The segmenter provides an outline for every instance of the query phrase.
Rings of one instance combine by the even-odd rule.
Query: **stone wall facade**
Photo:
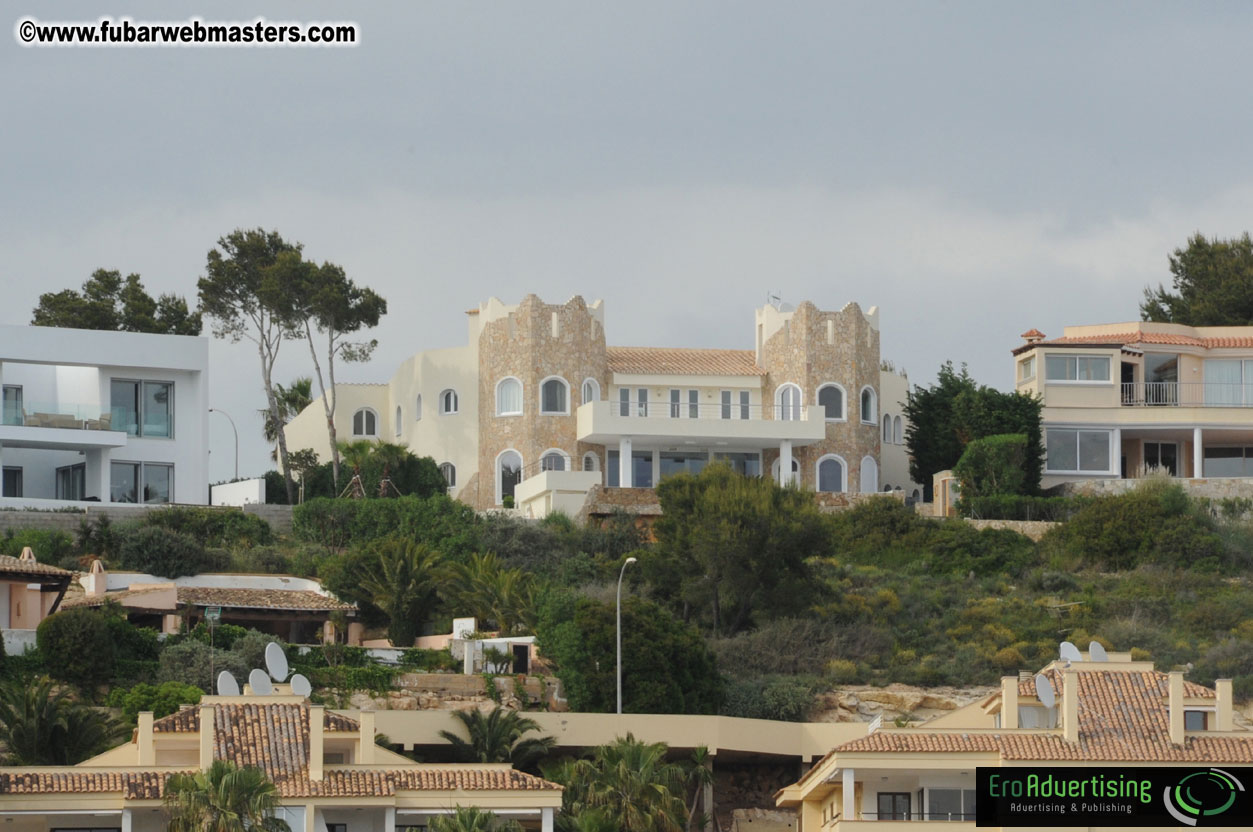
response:
[[[768,374],[763,380],[762,401],[776,405],[779,386],[790,383],[801,387],[803,406],[817,405],[819,388],[830,383],[838,384],[844,391],[844,419],[826,421],[826,438],[818,443],[793,449],[793,458],[797,461],[801,487],[816,489],[816,463],[827,454],[839,455],[845,464],[845,491],[861,492],[861,460],[869,456],[878,468],[881,436],[878,421],[880,354],[880,333],[855,302],[838,311],[826,312],[807,301],[799,305],[785,324],[765,340],[761,347],[759,362]],[[860,417],[860,393],[865,388],[872,389],[876,405],[872,421],[863,424]],[[763,472],[769,474],[780,453],[776,450],[763,454]],[[765,412],[767,416],[777,416],[779,411],[768,407]]]
[[[596,379],[603,397],[610,383],[603,326],[579,295],[562,305],[545,304],[532,293],[506,316],[486,323],[479,337],[479,472],[473,495],[463,493],[461,497],[480,511],[497,505],[498,457],[508,449],[520,453],[527,477],[539,471],[541,455],[554,448],[567,454],[571,470],[581,470],[583,454],[590,451],[597,454],[599,469],[604,470],[604,448],[577,442],[577,421],[575,412],[581,404],[584,379]],[[541,382],[552,377],[563,378],[567,385],[567,412],[556,414],[541,413]],[[497,384],[510,377],[520,380],[522,387],[522,414],[497,416]]]
[[[112,523],[138,519],[148,512],[168,510],[166,505],[121,505],[101,504],[80,509],[49,511],[27,510],[0,510],[0,531],[11,529],[16,530],[32,529],[62,531],[71,535],[75,534],[84,520],[93,521],[100,517],[107,517]],[[274,531],[285,534],[290,532],[292,523],[292,507],[284,505],[261,505],[251,504],[242,508],[195,506],[195,508],[219,511],[240,511],[260,517],[270,524]]]

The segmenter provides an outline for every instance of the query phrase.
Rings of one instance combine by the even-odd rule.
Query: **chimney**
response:
[[[1042,340],[1047,336],[1037,329],[1033,328],[1025,332],[1020,336],[1029,344],[1038,342]]]
[[[1012,730],[1018,729],[1018,677],[1002,677],[1001,724],[1001,729]]]
[[[1079,718],[1078,714],[1079,696],[1079,682],[1078,673],[1072,669],[1067,669],[1063,675],[1063,705],[1062,724],[1064,740],[1069,743],[1077,743],[1079,739]]]
[[[215,708],[210,704],[203,704],[199,706],[200,731],[199,756],[199,768],[206,771],[212,766],[215,745],[214,730]]]
[[[107,590],[107,574],[101,560],[97,559],[92,562],[89,573],[83,578],[83,583],[87,597],[100,597],[105,595]]]
[[[1170,671],[1169,676],[1169,732],[1171,744],[1182,746],[1185,742],[1184,695],[1184,675],[1182,671]]]
[[[1219,731],[1233,731],[1233,691],[1231,679],[1219,679],[1215,681],[1216,701],[1216,722],[1215,729]]]
[[[155,764],[154,729],[154,715],[152,711],[138,712],[137,731],[137,737],[138,755],[137,764],[141,766],[151,766]]]
[[[323,780],[324,750],[324,705],[310,705],[308,710],[309,714],[309,731],[310,735],[309,758],[309,774],[310,780],[319,781]]]
[[[363,710],[359,712],[360,742],[357,758],[357,764],[371,764],[375,762],[376,713],[372,710]]]

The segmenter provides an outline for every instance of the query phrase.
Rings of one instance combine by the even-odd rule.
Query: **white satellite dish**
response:
[[[288,663],[284,651],[278,643],[270,641],[265,650],[265,659],[266,667],[271,677],[276,681],[282,682],[287,678],[289,671]]]
[[[291,690],[294,695],[305,697],[311,696],[312,688],[310,681],[306,677],[301,674],[294,674],[291,679]]]
[[[1108,661],[1108,655],[1103,645],[1096,641],[1092,641],[1089,646],[1089,657],[1091,661],[1103,662]]]
[[[265,671],[258,669],[253,669],[249,675],[249,683],[254,695],[270,695],[273,691],[273,687],[270,678]]]
[[[1037,697],[1043,706],[1050,709],[1056,704],[1055,694],[1051,683],[1047,677],[1043,674],[1037,674],[1034,679]]]
[[[229,696],[240,696],[240,691],[239,686],[237,681],[229,671],[223,670],[218,674],[216,687],[218,695]]]
[[[1060,657],[1064,660],[1075,662],[1079,662],[1083,661],[1082,655],[1076,645],[1068,641],[1063,641],[1060,645]]]

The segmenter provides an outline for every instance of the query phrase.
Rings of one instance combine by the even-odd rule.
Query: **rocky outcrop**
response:
[[[870,721],[881,715],[886,722],[906,717],[913,721],[925,720],[959,708],[984,697],[996,689],[991,687],[950,688],[921,688],[898,684],[892,684],[885,687],[860,686],[846,687],[820,694],[813,720],[824,722],[849,722]]]

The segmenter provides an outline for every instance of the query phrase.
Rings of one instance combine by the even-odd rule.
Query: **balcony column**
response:
[[[624,488],[633,487],[633,471],[632,448],[632,441],[630,437],[620,437],[619,448],[619,486]]]
[[[110,449],[101,447],[95,454],[97,458],[96,485],[94,493],[103,505],[109,503],[111,498],[111,472]],[[92,490],[88,481],[84,483],[85,496],[92,496]]]
[[[780,443],[779,474],[779,483],[782,487],[788,485],[792,480],[792,441],[789,439],[782,439]]]
[[[1193,478],[1200,478],[1203,474],[1203,432],[1201,427],[1195,427],[1193,431]]]
[[[1122,457],[1122,451],[1121,428],[1114,428],[1112,432],[1111,447],[1111,463],[1110,467],[1116,478],[1123,478],[1121,463]]]
[[[846,767],[842,769],[842,790],[840,808],[841,820],[855,820],[858,816],[855,791],[854,770]]]

